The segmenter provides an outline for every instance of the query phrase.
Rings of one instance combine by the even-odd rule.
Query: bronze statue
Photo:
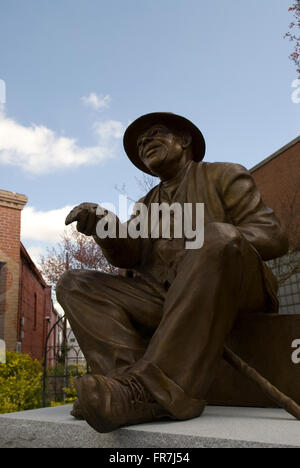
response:
[[[140,117],[127,128],[124,137],[124,148],[131,161],[142,171],[158,176],[162,181],[140,201],[148,208],[157,203],[197,204],[204,203],[204,243],[201,248],[185,249],[185,237],[132,238],[118,235],[114,238],[98,238],[96,231],[97,222],[103,215],[97,215],[97,204],[84,203],[73,209],[66,219],[66,225],[77,220],[77,229],[87,235],[93,235],[110,263],[128,271],[128,276],[114,276],[95,271],[75,270],[64,273],[57,286],[57,297],[64,310],[93,373],[76,380],[78,399],[73,414],[82,417],[99,432],[109,432],[121,426],[168,418],[178,420],[199,417],[205,406],[205,397],[214,378],[217,365],[222,357],[225,340],[239,314],[278,311],[276,280],[263,261],[284,255],[288,248],[287,240],[273,211],[265,206],[250,174],[243,166],[230,163],[202,163],[205,152],[205,143],[201,131],[185,118],[169,113],[152,113]],[[118,221],[118,234],[126,227]]]

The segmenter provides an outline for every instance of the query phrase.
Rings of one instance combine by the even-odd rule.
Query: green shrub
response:
[[[59,363],[54,366],[48,368],[47,372],[47,376],[49,377],[70,376],[80,376],[85,375],[86,371],[86,367],[79,364],[68,364],[66,367],[63,363]]]
[[[42,365],[37,359],[33,360],[29,355],[10,352],[6,352],[6,364],[0,364],[0,414],[37,408],[40,407],[42,387]]]
[[[73,371],[74,373],[70,377],[69,383],[69,387],[63,389],[65,393],[66,397],[65,401],[66,403],[70,403],[74,402],[77,398],[77,393],[74,381],[74,375],[80,377],[80,376],[84,376],[86,374],[86,370],[80,366],[78,365],[74,367]]]
[[[83,366],[79,364],[74,364],[65,366],[60,363],[55,366],[51,367],[47,370],[46,399],[46,405],[53,406],[57,406],[63,404],[68,404],[74,402],[77,398],[76,390],[74,382],[74,378],[82,376],[86,374],[87,372],[86,366]]]

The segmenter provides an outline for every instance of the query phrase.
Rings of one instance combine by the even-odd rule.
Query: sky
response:
[[[128,195],[135,200],[143,195],[137,181],[143,174],[130,163],[122,147],[122,136],[128,124],[144,113],[159,111],[168,111],[182,115],[193,121],[203,131],[207,146],[206,161],[229,161],[241,164],[249,169],[298,136],[300,125],[300,99],[292,99],[292,94],[300,90],[295,67],[289,59],[293,44],[283,38],[293,17],[288,11],[292,0],[105,0],[1,0],[0,19],[0,78],[2,85],[2,107],[0,113],[0,189],[27,194],[29,201],[22,214],[22,240],[35,261],[47,246],[57,243],[64,228],[64,218],[70,209],[81,202],[118,203],[119,189],[125,184]],[[7,87],[3,100],[3,82]]]

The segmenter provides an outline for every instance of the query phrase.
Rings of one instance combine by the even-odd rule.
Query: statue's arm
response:
[[[117,267],[122,268],[132,268],[139,264],[141,260],[141,238],[133,239],[128,236],[125,238],[120,238],[119,233],[122,232],[127,232],[128,223],[122,223],[117,219],[117,228],[116,230],[117,234],[117,238],[110,238],[102,239],[95,235],[93,236],[96,243],[101,247],[102,251],[108,262]]]
[[[98,234],[94,235],[94,240],[101,248],[108,262],[117,267],[122,268],[133,268],[139,265],[142,261],[142,240],[140,236],[133,239],[129,232],[129,226],[131,222],[135,222],[140,211],[139,205],[144,203],[145,197],[144,197],[135,204],[133,209],[133,213],[128,221],[123,223],[114,215],[113,216],[116,221],[116,238],[101,238]],[[97,231],[99,235],[98,229]]]
[[[243,235],[256,249],[264,260],[268,260],[274,258],[284,255],[288,249],[288,240],[279,222],[272,209],[266,206],[256,185],[251,174],[241,165],[226,163],[222,174],[220,188],[226,211],[233,223],[240,231]]]
[[[118,218],[111,213],[110,216],[114,217],[116,225],[116,236],[103,238],[99,235],[98,224],[100,220],[108,217],[108,211],[101,209],[96,203],[82,203],[71,210],[66,219],[65,224],[68,225],[74,222],[77,222],[76,228],[80,232],[88,236],[92,236],[96,242],[101,248],[106,258],[113,265],[122,268],[132,268],[140,263],[141,257],[141,238],[134,239],[124,235],[127,231],[128,223],[121,223]],[[121,237],[119,234],[122,232]]]

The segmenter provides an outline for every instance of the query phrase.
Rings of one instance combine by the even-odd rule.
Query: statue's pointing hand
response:
[[[76,221],[78,222],[76,227],[79,232],[84,234],[88,236],[95,235],[96,233],[96,226],[98,219],[99,221],[99,216],[97,216],[97,209],[99,205],[92,203],[81,203],[81,204],[72,209],[66,218],[65,222],[66,226]]]

